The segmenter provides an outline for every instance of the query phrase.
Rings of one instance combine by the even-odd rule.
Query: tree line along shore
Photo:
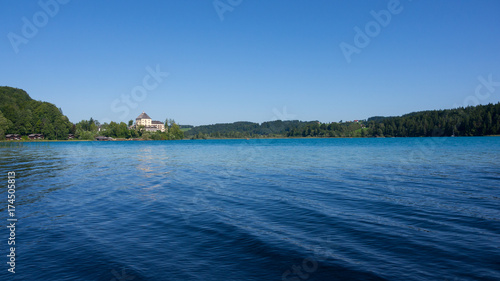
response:
[[[292,138],[315,137],[323,138],[346,137],[433,137],[456,136],[479,136],[500,135],[500,103],[456,108],[455,109],[420,111],[393,117],[372,117],[365,120],[343,121],[327,123],[322,123],[317,121],[279,120],[260,123],[246,122],[239,122],[199,126],[179,125],[172,119],[165,120],[165,131],[146,131],[142,126],[132,126],[132,120],[127,124],[123,122],[112,122],[102,124],[92,118],[74,124],[63,114],[62,110],[51,103],[33,100],[24,90],[10,87],[0,87],[0,140],[5,140],[7,135],[18,135],[20,140],[29,140],[35,135],[42,135],[44,140],[94,140],[99,137],[104,137],[116,140],[157,140],[247,138]]]

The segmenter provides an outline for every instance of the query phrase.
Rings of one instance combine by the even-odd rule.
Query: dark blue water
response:
[[[122,142],[81,142],[0,144],[0,212],[3,226],[7,224],[7,171],[15,171],[17,183],[16,274],[8,272],[7,260],[9,231],[4,227],[0,230],[0,280],[353,280],[500,280],[500,137],[477,138],[334,139],[233,140]]]

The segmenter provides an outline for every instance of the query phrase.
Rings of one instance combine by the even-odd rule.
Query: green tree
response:
[[[11,121],[4,117],[1,111],[0,112],[0,139],[4,139],[5,138],[5,134],[12,125],[13,125]]]
[[[169,135],[172,137],[169,139],[182,139],[184,138],[184,134],[183,132],[178,125],[174,122],[169,129]]]

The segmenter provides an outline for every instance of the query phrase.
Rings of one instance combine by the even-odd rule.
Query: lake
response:
[[[500,137],[448,138],[205,140],[173,141],[75,142],[0,143],[0,170],[3,182],[0,192],[0,211],[2,219],[7,226],[7,172],[15,171],[16,189],[15,274],[8,272],[9,229],[2,227],[0,280],[354,280],[500,280]]]

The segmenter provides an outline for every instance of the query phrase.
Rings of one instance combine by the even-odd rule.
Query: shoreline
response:
[[[52,142],[112,142],[135,141],[178,141],[201,140],[255,140],[278,139],[371,139],[406,138],[448,138],[452,136],[433,137],[422,136],[418,137],[274,137],[252,138],[217,138],[195,139],[186,139],[188,138],[177,140],[154,140],[132,139],[118,139],[102,141],[92,140],[0,140],[0,143],[29,143]],[[471,137],[500,137],[500,135],[487,135],[483,136],[454,136],[458,138]]]

